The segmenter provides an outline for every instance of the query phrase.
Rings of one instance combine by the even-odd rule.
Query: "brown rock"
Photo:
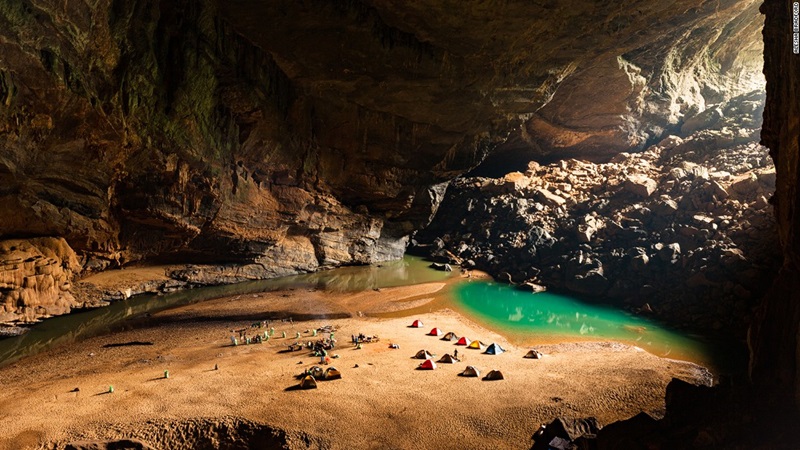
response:
[[[535,189],[535,198],[539,201],[548,205],[552,207],[557,207],[566,204],[566,199],[553,193],[546,189]]]
[[[625,180],[625,190],[633,194],[644,198],[648,197],[655,192],[657,188],[657,184],[655,181],[644,175],[631,175]]]

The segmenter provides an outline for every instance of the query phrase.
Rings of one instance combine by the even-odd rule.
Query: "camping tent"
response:
[[[458,338],[458,336],[453,332],[447,332],[442,339],[443,340],[450,341],[457,340]]]
[[[431,359],[427,359],[419,365],[419,369],[426,370],[432,370],[436,369],[436,363]]]
[[[523,357],[525,358],[534,359],[538,359],[542,358],[543,355],[538,351],[534,349],[532,349]]]
[[[477,369],[473,366],[467,366],[463,372],[462,371],[461,376],[468,377],[479,377],[480,373],[478,369]]]
[[[337,369],[334,367],[329,367],[329,368],[325,370],[324,377],[327,380],[340,379],[341,377],[341,372]]]
[[[503,373],[498,370],[491,370],[483,379],[488,381],[493,380],[503,380],[504,378]]]
[[[411,327],[416,328],[420,328],[424,326],[422,322],[423,321],[418,320],[414,320],[414,321],[411,326]]]
[[[462,336],[456,343],[455,345],[462,345],[466,346],[470,345],[471,341],[465,337]]]
[[[313,366],[305,372],[307,373],[307,374],[312,376],[316,379],[322,379],[324,376],[324,370],[319,366]]]
[[[468,348],[473,349],[485,350],[485,344],[480,341],[476,340],[477,341],[472,341],[468,346]]]
[[[433,336],[440,336],[444,334],[444,333],[441,329],[437,328],[433,328],[428,334],[428,335]]]
[[[315,379],[314,377],[310,375],[305,375],[300,382],[299,387],[302,389],[313,389],[317,388],[317,384]]]
[[[493,343],[489,345],[484,353],[486,354],[495,355],[499,354],[504,352],[504,348],[503,350],[498,344],[494,343]]]
[[[458,362],[459,360],[449,354],[444,354],[446,355],[442,356],[438,362],[452,364]]]
[[[419,359],[432,359],[433,355],[426,350],[421,350],[416,353],[416,354],[414,358]]]

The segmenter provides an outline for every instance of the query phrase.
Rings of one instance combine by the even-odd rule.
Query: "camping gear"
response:
[[[467,338],[462,336],[455,344],[456,345],[460,345],[467,346],[471,344],[471,341]]]
[[[418,351],[414,357],[414,358],[419,359],[432,359],[433,355],[426,350],[422,350]]]
[[[334,367],[329,367],[326,371],[325,369],[324,378],[326,380],[341,379],[341,372],[337,369]]]
[[[449,354],[446,354],[442,356],[438,362],[443,363],[453,364],[459,361],[459,360]]]
[[[436,369],[436,363],[431,359],[427,359],[419,365],[419,369],[426,370],[432,370]]]
[[[449,341],[453,341],[458,339],[459,338],[456,334],[452,332],[447,332],[449,333],[446,333],[442,339],[442,340]]]
[[[306,375],[306,376],[302,378],[299,385],[300,389],[316,389],[317,387],[316,379],[312,376],[310,375]]]
[[[414,321],[411,326],[411,327],[416,328],[421,328],[424,326],[422,322],[423,321],[418,320],[414,320]]]
[[[472,341],[467,347],[467,348],[472,349],[484,350],[486,348],[485,344],[480,341],[476,340],[477,341]]]
[[[314,365],[306,371],[306,374],[312,376],[316,379],[322,379],[324,376],[324,370],[319,366]]]
[[[477,369],[473,366],[467,366],[463,372],[462,371],[461,376],[468,377],[479,377],[480,373],[478,369]]]
[[[428,335],[433,336],[440,336],[444,334],[442,330],[438,328],[433,328],[428,334]]]
[[[528,351],[524,357],[524,358],[535,359],[539,359],[543,357],[542,353],[534,349],[532,349]]]
[[[498,344],[494,343],[491,343],[486,349],[484,353],[487,354],[491,355],[495,355],[503,353],[505,350],[501,348]]]
[[[501,371],[497,370],[492,370],[482,379],[487,381],[498,380],[503,380],[504,376]]]

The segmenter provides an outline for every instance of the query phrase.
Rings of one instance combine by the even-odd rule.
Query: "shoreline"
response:
[[[56,443],[136,438],[159,448],[191,448],[202,436],[188,431],[182,444],[147,427],[147,423],[177,422],[184,425],[199,420],[230,420],[259,424],[287,433],[287,448],[351,448],[355,446],[406,448],[452,448],[456,442],[471,448],[527,448],[537,427],[557,416],[595,416],[604,424],[645,411],[656,416],[663,413],[665,385],[675,376],[697,384],[710,382],[708,372],[695,364],[658,357],[625,345],[605,342],[548,344],[536,347],[548,356],[537,361],[521,358],[528,351],[454,311],[446,309],[414,316],[425,322],[425,329],[409,328],[409,317],[344,316],[349,308],[397,302],[442,291],[442,287],[428,284],[350,294],[298,289],[221,298],[155,313],[139,328],[92,338],[32,356],[0,369],[5,388],[0,396],[0,448],[29,448]],[[281,353],[298,331],[306,341],[313,338],[304,331],[327,325],[338,327],[332,365],[341,370],[343,379],[321,382],[316,390],[294,391],[295,375],[319,362],[306,352]],[[271,339],[270,343],[230,346],[230,330],[249,326],[255,317],[297,317],[296,312],[317,319],[275,323],[276,337],[286,330],[289,339]],[[498,342],[508,352],[494,357],[426,335],[433,326],[488,343]],[[423,347],[440,356],[457,348],[466,361],[452,365],[442,364],[434,371],[414,370],[420,361],[410,358]],[[456,376],[469,363],[485,372],[497,368],[506,374],[506,380],[490,382]],[[351,333],[380,336],[380,341],[356,350],[348,343]],[[150,341],[154,345],[108,345]],[[114,385],[115,393],[106,395],[109,385]],[[398,344],[400,349],[389,349],[389,342]],[[163,379],[164,370],[170,370],[170,379]]]
[[[487,273],[476,269],[459,269],[441,281],[438,289],[426,290],[426,282],[390,287],[406,291],[407,295],[387,303],[380,302],[367,308],[349,306],[342,314],[388,318],[407,317],[411,315],[428,313],[443,309],[459,308],[451,297],[453,288],[466,281],[492,281],[503,284]],[[97,311],[129,298],[135,299],[141,295],[155,294],[157,299],[165,293],[149,291],[156,285],[170,279],[165,275],[170,267],[174,269],[179,266],[138,266],[126,269],[98,273],[85,278],[77,283],[81,292],[107,292],[102,302],[94,298],[91,305],[60,317],[72,316],[76,313]],[[587,337],[565,334],[535,334],[536,338],[522,336],[527,332],[503,329],[500,334],[517,345],[540,344],[554,344],[576,342],[590,342],[600,340],[618,342],[637,348],[637,343],[626,339]],[[715,365],[714,359],[696,351],[689,351],[678,349],[674,357],[680,360],[692,362],[720,373],[727,373],[731,367],[722,368]],[[303,290],[326,292],[309,281],[307,285],[301,284],[291,287],[280,287],[270,290],[228,295],[219,294],[220,298],[240,298],[265,292],[278,292],[284,295]],[[165,294],[182,293],[189,295],[197,289],[236,287],[240,283],[209,286],[185,287],[171,290]],[[492,327],[491,321],[467,311],[459,311],[466,317],[487,327]],[[351,303],[357,302],[359,297],[368,297],[369,291],[381,292],[381,287],[348,293],[352,296]],[[0,341],[24,335],[33,328],[21,328],[25,332],[0,335]],[[706,344],[720,340],[713,337],[698,335],[692,338]],[[285,278],[253,280],[259,282],[279,282]],[[126,327],[124,322],[132,318],[124,318],[122,322],[111,327]],[[299,276],[327,274],[331,272],[323,271]],[[201,303],[212,302],[218,298],[200,299]],[[137,293],[132,298],[124,292],[132,290]],[[670,355],[652,353],[656,356],[665,357]],[[171,309],[180,306],[165,306]],[[669,324],[661,324],[669,328]],[[425,266],[428,271],[427,261]]]

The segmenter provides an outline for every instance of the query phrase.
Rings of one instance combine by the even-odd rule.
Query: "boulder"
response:
[[[534,195],[536,200],[552,207],[557,207],[566,204],[566,199],[549,191],[550,190],[544,189],[539,188],[535,190]]]
[[[714,108],[709,108],[686,120],[681,127],[681,134],[685,136],[689,135],[698,130],[711,128],[718,123],[723,117],[722,109],[718,107],[712,107]]]
[[[653,180],[645,175],[636,174],[638,175],[629,175],[624,184],[625,190],[637,196],[645,198],[650,196],[657,188],[657,183]]]
[[[591,437],[595,437],[601,428],[596,418],[590,417],[581,419],[573,418],[558,417],[548,424],[541,426],[533,436],[534,444],[530,450],[547,450],[552,442],[557,438],[568,441],[574,441],[583,436]]]

